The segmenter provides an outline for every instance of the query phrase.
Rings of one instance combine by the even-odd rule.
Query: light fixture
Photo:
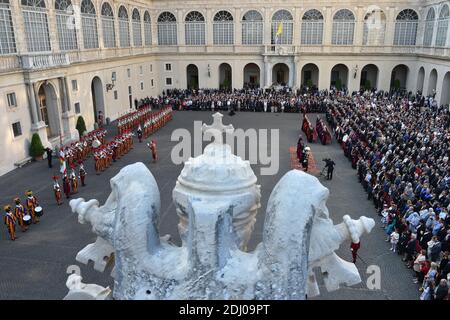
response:
[[[111,90],[115,87],[116,77],[116,72],[112,72],[111,81],[113,83],[107,84],[106,83],[106,88],[107,92]]]
[[[354,69],[354,78],[358,77],[357,76],[358,69],[358,65],[356,65]]]
[[[210,65],[209,63],[207,68],[208,72],[208,77],[211,77],[211,70]]]

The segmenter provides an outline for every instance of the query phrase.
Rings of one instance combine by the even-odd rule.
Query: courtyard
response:
[[[35,162],[0,177],[0,200],[3,205],[11,203],[14,197],[19,196],[24,200],[24,191],[32,189],[45,211],[40,223],[31,227],[26,233],[17,232],[19,239],[14,242],[10,241],[5,226],[0,231],[0,268],[11,271],[0,273],[0,299],[61,299],[69,292],[65,285],[68,268],[73,265],[79,265],[84,283],[94,283],[104,286],[112,286],[111,265],[103,274],[93,270],[92,265],[84,266],[75,261],[76,254],[88,244],[96,240],[90,226],[79,224],[76,215],[72,213],[67,200],[59,207],[55,202],[52,187],[52,176],[58,174],[59,162],[54,158],[52,170],[47,167],[47,161]],[[321,183],[331,191],[328,206],[334,224],[339,224],[346,213],[355,218],[363,215],[375,219],[377,224],[370,234],[363,236],[359,253],[361,258],[356,263],[363,281],[358,285],[329,293],[320,285],[321,295],[315,299],[373,300],[392,299],[418,299],[417,286],[412,283],[412,271],[406,268],[400,257],[388,250],[389,246],[385,241],[385,232],[380,226],[379,218],[372,203],[357,180],[356,172],[334,139],[332,144],[324,146],[317,142],[310,144],[319,171],[323,168],[322,158],[332,158],[336,164],[334,179],[330,181],[320,178]],[[157,181],[161,195],[160,235],[170,234],[175,245],[180,243],[177,227],[178,220],[172,200],[172,190],[184,165],[175,165],[171,160],[171,150],[178,141],[171,141],[171,134],[175,129],[184,128],[192,132],[195,119],[208,124],[212,122],[211,112],[174,112],[174,119],[141,144],[134,137],[134,149],[100,175],[95,175],[92,157],[84,164],[87,171],[86,186],[71,198],[97,199],[102,205],[110,193],[109,180],[125,166],[140,161],[148,167]],[[262,206],[258,212],[256,225],[248,248],[252,251],[261,240],[267,201],[274,186],[291,167],[289,148],[296,145],[301,125],[300,114],[239,112],[233,117],[224,114],[223,124],[232,124],[234,128],[280,129],[279,154],[279,173],[271,176],[260,175],[260,165],[251,165],[261,186]],[[379,266],[381,273],[381,290],[371,290],[366,287],[367,269],[369,265]],[[158,162],[152,164],[151,153],[145,143],[154,138],[158,145]],[[351,262],[350,241],[342,246],[336,253],[343,259]],[[116,135],[116,126],[107,127],[109,137]],[[314,123],[317,115],[312,114],[308,116]]]

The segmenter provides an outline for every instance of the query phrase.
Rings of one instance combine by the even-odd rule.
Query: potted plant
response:
[[[34,133],[31,141],[30,148],[29,153],[30,151],[30,156],[35,160],[41,160],[43,159],[44,149],[40,137],[37,133]]]
[[[76,128],[79,134],[80,139],[86,131],[86,127],[84,119],[82,116],[79,116],[77,120]]]

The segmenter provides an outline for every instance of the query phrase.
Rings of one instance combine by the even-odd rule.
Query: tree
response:
[[[371,82],[370,80],[366,80],[365,83],[365,90],[367,90],[367,91],[372,89]]]
[[[84,119],[82,116],[79,116],[77,120],[76,128],[79,133],[79,137],[81,138],[86,131],[86,127]]]
[[[31,157],[32,157],[35,159],[43,156],[44,150],[39,134],[35,133],[34,133],[32,137],[32,138],[29,151]]]

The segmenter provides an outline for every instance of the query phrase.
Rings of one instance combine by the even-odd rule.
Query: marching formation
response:
[[[13,198],[15,205],[13,209],[9,204],[4,207],[5,214],[4,217],[4,224],[5,224],[11,240],[14,241],[18,238],[16,235],[16,225],[18,225],[22,232],[26,232],[31,224],[35,224],[39,223],[39,219],[43,214],[43,209],[39,205],[37,198],[30,189],[25,194],[26,196],[25,205],[22,204],[20,197]]]
[[[171,120],[173,116],[173,112],[171,107],[165,107],[160,110],[152,114],[148,117],[146,119],[143,126],[144,127],[143,132],[144,137],[146,138],[158,130],[163,126],[169,121]]]
[[[115,136],[113,140],[105,144],[94,150],[94,154],[95,170],[96,174],[98,175],[112,165],[112,163],[130,151],[133,147],[133,135],[130,131],[126,130],[121,135]]]
[[[79,141],[71,143],[71,144],[61,148],[60,151],[60,157],[64,158],[67,162],[70,168],[71,167],[82,161],[85,161],[92,153],[94,147],[96,143],[100,142],[102,144],[104,143],[107,132],[104,128],[100,128],[89,133],[88,135],[81,137]]]
[[[127,131],[133,131],[138,128],[139,125],[145,122],[152,117],[152,105],[144,105],[138,110],[127,114],[117,119],[118,134],[120,135]]]

